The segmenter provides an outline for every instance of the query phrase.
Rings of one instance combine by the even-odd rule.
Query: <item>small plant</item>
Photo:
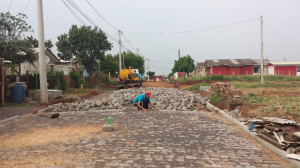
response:
[[[287,113],[290,113],[291,112],[291,108],[289,107],[286,108]]]
[[[262,103],[266,101],[264,98],[265,97],[261,97],[256,95],[252,93],[249,94],[243,97],[243,99],[245,102],[252,103]]]
[[[79,76],[74,70],[72,71],[71,71],[69,75],[70,75],[70,77],[74,82],[74,86],[75,88],[79,88],[80,87]]]
[[[101,81],[102,82],[108,84],[110,82],[109,79],[108,75],[104,73],[102,73],[100,77]]]
[[[226,96],[219,92],[214,93],[212,96],[211,94],[210,100],[215,103],[225,102],[224,101],[226,100]]]
[[[276,106],[272,104],[272,108],[274,112],[275,111],[278,109]]]

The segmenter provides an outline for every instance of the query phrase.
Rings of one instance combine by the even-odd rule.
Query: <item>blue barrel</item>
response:
[[[24,87],[20,85],[14,85],[16,86],[12,87],[11,92],[12,102],[15,103],[21,103],[25,102],[25,87]]]

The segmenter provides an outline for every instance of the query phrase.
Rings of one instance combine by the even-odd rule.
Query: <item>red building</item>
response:
[[[300,76],[300,62],[270,62],[268,66],[268,74],[271,75],[279,75],[296,76]]]
[[[206,60],[205,62],[206,66],[205,69],[206,75],[227,75],[225,76],[234,75],[254,75],[259,74],[260,64],[260,60],[248,59],[221,59],[217,60]],[[267,66],[269,62],[269,60],[265,60],[265,66]]]
[[[162,81],[162,78],[159,76],[152,76],[148,78],[151,80],[154,81]]]

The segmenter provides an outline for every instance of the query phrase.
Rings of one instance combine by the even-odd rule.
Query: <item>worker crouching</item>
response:
[[[149,107],[150,104],[150,108],[153,110],[155,110],[155,109],[152,104],[150,99],[151,95],[151,93],[152,92],[148,91],[144,94],[139,95],[134,99],[133,103],[135,107],[137,107],[138,110],[148,111],[147,110]]]

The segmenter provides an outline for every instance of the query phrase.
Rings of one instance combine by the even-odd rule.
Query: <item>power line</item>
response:
[[[13,2],[13,0],[11,0],[11,2],[9,6],[8,11],[8,13],[10,9]]]
[[[147,32],[148,33],[140,32],[125,32],[128,33],[134,34],[147,35],[176,35],[181,34],[190,33],[206,30],[215,29],[219,28],[226,27],[234,25],[243,23],[255,20],[257,20],[260,18],[251,18],[253,19],[249,19],[241,21],[228,24],[222,25],[211,27],[206,28],[202,28],[191,30],[175,32]]]
[[[24,9],[22,13],[24,13],[28,6],[31,0],[28,0],[28,1],[25,8]]]
[[[73,8],[74,8],[86,19],[94,26],[98,28],[99,28],[94,22],[91,18],[90,18],[82,11],[80,7],[78,7],[76,3],[71,0],[67,0],[67,2],[73,6]],[[107,36],[108,37],[112,39],[113,41],[118,42],[113,36],[106,32],[102,29],[102,30]]]
[[[162,62],[160,61],[156,61],[149,59],[151,62],[160,63],[171,65],[173,65],[173,63]]]
[[[75,12],[76,11],[72,10],[70,6],[63,0],[61,0],[71,13],[82,25],[85,25],[85,22],[81,19],[80,18]]]
[[[86,19],[93,25],[96,27],[98,27],[95,22],[84,13],[76,3],[71,0],[66,0],[70,5]],[[113,41],[117,42],[119,41],[115,39],[114,36],[113,36],[109,34],[104,31],[102,31],[106,33],[108,37],[112,39]],[[159,55],[158,55],[154,53],[146,51],[148,52],[146,53],[149,53],[154,56],[156,56],[160,58],[163,56]],[[127,38],[123,35],[126,38],[124,38],[126,42],[127,42],[130,47],[135,49],[135,48],[131,46]],[[121,47],[126,49],[128,51],[133,52],[129,49],[123,44]],[[145,50],[144,52],[146,52]],[[140,55],[142,55],[141,53]]]
[[[165,49],[173,51],[177,51],[177,49],[170,48],[159,45],[153,43],[142,39],[129,34],[126,34],[129,36],[141,41],[145,43],[147,43],[154,46]]]
[[[120,30],[116,28],[105,19],[93,6],[88,0],[85,1],[93,8],[93,9],[98,15],[99,16],[109,25],[114,29],[116,30]]]
[[[136,48],[132,47],[132,46],[129,42],[129,41],[123,33],[122,32],[123,38],[124,36],[125,41],[129,46],[130,47],[135,50],[138,50]]]
[[[135,48],[130,44],[128,39],[123,35],[123,36],[125,40],[125,41],[129,46],[130,47],[135,50],[138,50]],[[146,53],[150,53],[150,55],[153,55],[160,58],[165,56],[160,55],[150,52],[146,51],[147,52]],[[129,51],[132,52],[132,51],[128,49],[127,48],[125,49]],[[142,54],[138,54],[142,56],[144,55]],[[144,51],[145,52],[145,50],[141,49]]]

